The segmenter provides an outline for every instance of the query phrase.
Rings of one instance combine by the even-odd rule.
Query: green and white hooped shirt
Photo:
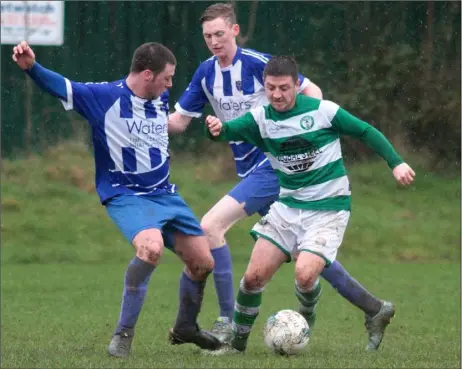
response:
[[[389,166],[393,168],[403,162],[390,143],[380,132],[367,123],[358,119],[331,101],[320,100],[302,95],[297,95],[294,108],[286,112],[277,112],[269,105],[256,108],[236,119],[223,123],[222,131],[218,137],[207,136],[215,140],[248,142],[260,148],[268,158],[277,175],[280,186],[279,201],[289,207],[316,210],[350,210],[351,194],[349,182],[343,160],[340,142],[340,135],[348,135],[358,138],[373,149],[386,160]]]

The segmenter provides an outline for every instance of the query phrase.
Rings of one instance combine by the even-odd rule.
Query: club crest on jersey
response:
[[[242,81],[236,81],[235,84],[236,88],[238,91],[242,91]]]
[[[301,118],[300,123],[301,128],[306,129],[304,130],[309,130],[313,127],[314,123],[314,120],[312,116],[311,116],[308,115]]]

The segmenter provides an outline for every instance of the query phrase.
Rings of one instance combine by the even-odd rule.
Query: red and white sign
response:
[[[16,44],[23,40],[27,40],[32,45],[62,45],[64,40],[64,1],[1,1],[1,44]]]

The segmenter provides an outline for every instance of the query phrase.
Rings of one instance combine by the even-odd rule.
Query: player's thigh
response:
[[[314,284],[319,275],[322,271],[326,265],[325,259],[317,254],[309,252],[305,250],[300,253],[297,258],[295,265],[295,277],[298,284],[302,289],[307,289],[311,288]]]
[[[338,250],[342,243],[345,231],[348,224],[350,213],[349,211],[305,211],[302,220],[302,231],[304,232],[299,244],[298,251],[303,251],[308,252],[323,258],[327,268],[336,258]]]
[[[174,245],[174,251],[183,262],[185,264],[188,275],[192,278],[197,280],[201,280],[214,269],[214,260],[212,256],[205,236],[199,236],[187,235],[178,231],[173,233]]]
[[[279,195],[280,189],[277,177],[273,169],[265,166],[254,171],[247,177],[239,182],[228,194],[240,204],[242,204],[246,214],[250,216],[256,213],[263,215],[267,213],[271,204],[276,201]]]
[[[236,222],[248,216],[244,208],[246,204],[240,203],[228,195],[226,195],[216,203],[203,217],[201,221],[201,226],[206,234],[210,236],[216,236],[216,237],[224,235]],[[218,243],[224,240],[219,240]]]
[[[267,238],[259,237],[256,242],[252,252],[250,260],[244,275],[244,289],[251,290],[262,289],[271,279],[275,273],[283,263],[287,262],[289,258],[287,254],[277,245]]]
[[[296,227],[299,216],[298,209],[289,208],[279,202],[275,202],[271,206],[267,215],[261,218],[253,227],[250,233],[255,239],[263,238],[269,241],[283,252],[287,257],[288,262],[291,260],[292,256],[296,254],[297,246],[297,236]]]
[[[149,199],[140,196],[120,195],[108,201],[105,205],[108,213],[110,217],[128,241],[136,248],[137,254],[141,259],[151,263],[156,263],[161,256],[163,244],[161,230],[168,220],[168,215],[165,207]]]
[[[186,203],[179,194],[171,194],[169,201],[169,209],[171,213],[171,218],[162,230],[165,246],[176,253],[181,257],[189,257],[190,254],[195,254],[202,258],[210,254],[209,248],[203,231],[197,218],[190,207]]]

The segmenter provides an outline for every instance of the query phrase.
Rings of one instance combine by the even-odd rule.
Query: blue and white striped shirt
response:
[[[209,102],[218,118],[223,121],[228,121],[247,113],[250,109],[269,104],[265,95],[263,77],[264,68],[271,55],[262,53],[249,49],[238,48],[231,65],[224,68],[220,67],[217,57],[212,57],[202,63],[196,71],[189,85],[180,98],[175,107],[178,112],[184,115],[197,118],[201,117],[205,104]],[[269,166],[267,159],[261,151],[253,145],[242,142],[230,142],[230,146],[233,152],[238,176],[242,178],[246,177],[257,168],[264,165]],[[300,85],[299,91],[305,89],[311,81],[299,74]]]
[[[35,63],[32,69],[27,72],[40,87],[60,99],[66,110],[75,110],[91,124],[94,150],[96,189],[102,203],[119,194],[141,195],[174,192],[175,186],[169,183],[168,118],[168,90],[155,100],[147,100],[136,96],[126,85],[125,79],[113,82],[91,83],[80,83],[72,81]]]

